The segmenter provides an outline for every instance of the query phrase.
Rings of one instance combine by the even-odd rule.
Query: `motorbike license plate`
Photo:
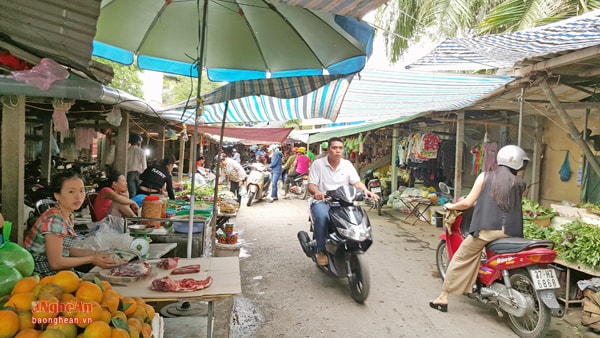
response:
[[[530,271],[532,281],[535,289],[538,290],[554,289],[559,288],[559,283],[554,269],[535,269]]]
[[[371,191],[374,193],[379,193],[381,192],[381,188],[379,187],[373,187],[372,189],[371,187]]]

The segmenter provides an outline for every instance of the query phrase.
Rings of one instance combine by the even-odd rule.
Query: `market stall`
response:
[[[600,276],[600,258],[598,254],[600,247],[600,208],[592,204],[587,204],[576,206],[554,204],[549,208],[542,207],[538,203],[527,200],[523,200],[524,222],[524,234],[526,238],[551,240],[556,244],[555,249],[559,255],[555,261],[557,269],[560,273],[562,290],[558,296],[560,300],[564,302],[566,311],[573,304],[584,304],[583,290],[581,281]]]

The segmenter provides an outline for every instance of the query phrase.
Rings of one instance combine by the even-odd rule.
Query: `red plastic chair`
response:
[[[94,207],[94,202],[98,194],[97,192],[90,192],[86,194],[86,201],[88,205],[89,210],[92,222],[97,222],[100,221],[96,219],[96,213]]]

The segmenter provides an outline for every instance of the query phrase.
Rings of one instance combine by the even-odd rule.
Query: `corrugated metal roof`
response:
[[[489,35],[467,38],[448,39],[439,45],[426,56],[409,65],[407,68],[426,70],[469,70],[503,68],[511,68],[528,59],[555,53],[559,53],[600,45],[600,9],[576,17],[528,30],[510,33]]]
[[[17,1],[0,1],[0,39],[3,35],[23,49],[38,56],[51,58],[60,63],[82,71],[87,70],[91,57],[92,43],[96,30],[96,23],[100,9],[100,0],[72,0],[68,1],[56,0],[21,0]]]
[[[374,10],[387,1],[388,0],[274,0],[274,2],[278,2],[285,3],[289,5],[298,6],[318,10],[322,10],[341,15],[350,16],[357,18],[362,18],[368,13]]]
[[[280,98],[267,95],[274,95],[267,88],[261,91],[262,95],[252,95],[230,101],[226,122],[252,122],[283,121],[295,119],[303,119],[324,118],[333,121],[380,121],[415,116],[426,112],[435,111],[457,110],[468,106],[495,90],[509,83],[513,78],[505,76],[485,76],[458,74],[365,70],[352,80],[341,78],[303,96],[295,98]],[[207,104],[201,120],[206,123],[217,123],[222,122],[224,103]],[[184,122],[193,122],[194,110],[187,110],[184,115],[181,110],[161,112],[162,118],[177,120]],[[244,92],[238,92],[242,97]],[[225,89],[216,89],[217,92]]]

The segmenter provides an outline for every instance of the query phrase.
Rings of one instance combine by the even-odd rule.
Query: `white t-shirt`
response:
[[[331,190],[334,190],[343,185],[353,185],[360,181],[360,177],[351,162],[345,159],[341,159],[340,163],[335,171],[328,161],[328,157],[324,157],[314,161],[309,170],[309,179],[308,183],[312,183],[316,185],[320,191],[324,193]]]

